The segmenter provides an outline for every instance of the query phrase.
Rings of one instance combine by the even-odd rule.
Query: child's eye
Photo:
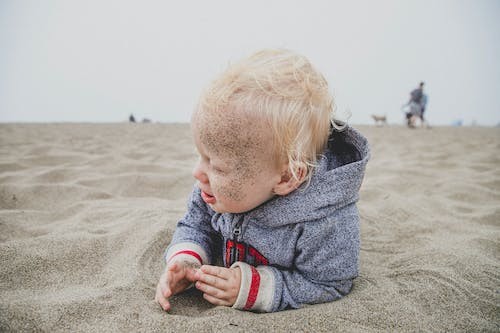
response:
[[[215,166],[212,165],[212,170],[218,173],[224,173],[224,170],[222,168]]]

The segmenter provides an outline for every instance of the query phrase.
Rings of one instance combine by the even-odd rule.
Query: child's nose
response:
[[[193,177],[199,181],[201,183],[208,183],[208,178],[202,167],[201,163],[198,163],[195,168],[194,168],[192,173]]]

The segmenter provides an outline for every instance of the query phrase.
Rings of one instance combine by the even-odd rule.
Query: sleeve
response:
[[[178,223],[170,244],[165,253],[165,260],[167,263],[175,261],[183,261],[188,262],[196,266],[212,263],[217,241],[219,237],[215,230],[211,227],[211,221],[213,213],[201,199],[199,188],[195,187],[192,192],[188,201],[188,206],[186,214]]]
[[[233,307],[240,309],[261,312],[272,312],[290,308],[299,308],[305,304],[325,303],[339,299],[349,293],[354,279],[358,275],[359,239],[359,217],[355,206],[349,214],[336,222],[314,223],[305,228],[296,245],[296,255],[293,267],[288,269],[272,266],[262,266],[254,267],[242,262],[235,263],[232,267],[240,267],[242,274],[242,280],[238,297]]]

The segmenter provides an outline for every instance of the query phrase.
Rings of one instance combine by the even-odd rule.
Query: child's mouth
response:
[[[210,204],[214,204],[216,202],[216,198],[214,196],[210,195],[207,193],[203,191],[201,191],[201,196],[205,203]]]

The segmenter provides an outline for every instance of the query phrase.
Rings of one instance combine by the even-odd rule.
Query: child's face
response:
[[[192,122],[192,129],[197,150],[201,157],[193,172],[193,176],[198,180],[203,200],[215,211],[221,213],[240,213],[253,209],[273,197],[273,188],[281,179],[281,172],[272,150],[272,139],[270,128],[260,119],[243,116],[241,112],[231,112],[211,114],[199,110],[194,116]]]

